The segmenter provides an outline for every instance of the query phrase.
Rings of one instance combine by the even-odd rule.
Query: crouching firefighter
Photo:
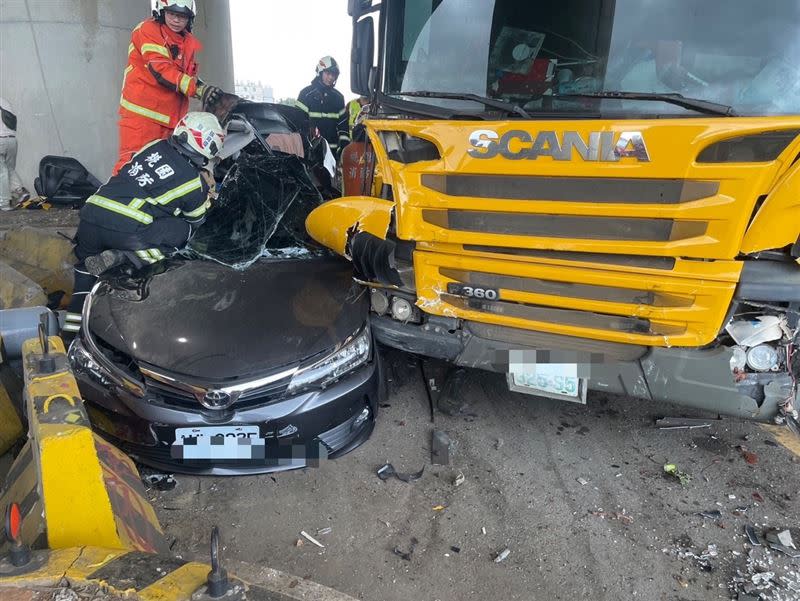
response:
[[[208,184],[202,172],[207,163],[217,155],[223,146],[224,132],[216,117],[208,113],[192,112],[181,120],[170,138],[153,142],[142,149],[114,176],[87,200],[80,213],[75,252],[78,261],[74,271],[74,292],[67,314],[63,333],[71,337],[80,330],[82,307],[99,274],[129,261],[137,268],[156,263],[185,246],[195,228],[201,224],[210,205]]]

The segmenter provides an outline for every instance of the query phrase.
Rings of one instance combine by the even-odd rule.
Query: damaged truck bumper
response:
[[[706,348],[656,348],[581,339],[432,316],[421,324],[403,323],[386,316],[372,315],[372,327],[377,341],[387,346],[428,357],[445,360],[459,366],[508,373],[510,352],[521,351],[527,356],[535,356],[544,349],[558,357],[558,362],[576,362],[590,390],[630,396],[650,401],[662,401],[727,415],[769,422],[778,416],[786,395],[781,393],[791,389],[792,382],[790,374],[751,374],[737,382],[731,369],[732,350],[724,347]]]

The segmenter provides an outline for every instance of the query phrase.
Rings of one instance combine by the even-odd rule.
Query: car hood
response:
[[[155,275],[137,280],[130,279],[110,281],[98,288],[92,298],[89,328],[94,337],[140,363],[195,380],[218,382],[254,377],[282,366],[291,365],[332,349],[361,327],[367,319],[368,299],[352,279],[352,267],[344,260],[334,257],[317,257],[303,260],[261,260],[243,272],[209,261],[190,261],[178,263]]]

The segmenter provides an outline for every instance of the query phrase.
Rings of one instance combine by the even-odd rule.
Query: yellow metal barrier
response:
[[[75,381],[69,369],[61,338],[49,338],[49,352],[45,358],[39,339],[29,340],[22,345],[30,441],[13,466],[9,484],[0,501],[0,508],[13,501],[20,504],[23,515],[33,517],[31,508],[41,505],[44,520],[34,526],[26,520],[22,538],[28,544],[47,542],[45,546],[54,549],[88,546],[155,553],[167,551],[163,534],[154,511],[144,496],[144,489],[135,466],[128,457],[93,433]]]

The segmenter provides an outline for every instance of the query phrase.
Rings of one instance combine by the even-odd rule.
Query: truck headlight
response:
[[[307,388],[323,388],[364,364],[370,359],[372,338],[369,327],[364,327],[362,330],[347,340],[341,348],[316,363],[297,372],[293,377],[286,392],[291,394]]]

